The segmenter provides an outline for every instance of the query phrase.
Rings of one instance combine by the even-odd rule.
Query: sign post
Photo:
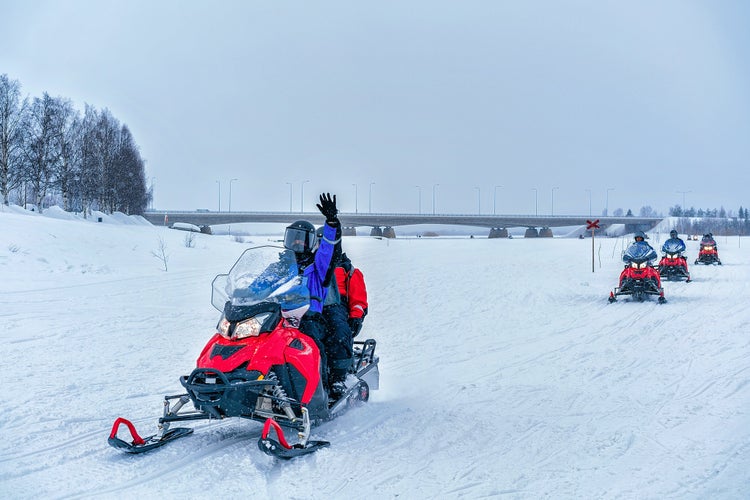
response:
[[[600,228],[599,224],[600,220],[597,219],[593,221],[587,219],[587,230],[591,230],[592,252],[592,274],[595,269],[595,247],[594,243],[595,235],[595,229]]]

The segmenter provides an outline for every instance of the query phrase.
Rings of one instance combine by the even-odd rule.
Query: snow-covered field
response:
[[[130,417],[143,435],[153,433],[164,395],[181,393],[178,376],[189,373],[202,346],[214,330],[218,314],[209,304],[211,278],[227,270],[246,246],[268,243],[281,235],[246,237],[242,244],[227,236],[196,235],[194,249],[184,246],[187,233],[149,226],[124,217],[106,217],[103,223],[75,220],[55,209],[45,216],[0,208],[0,345],[3,386],[0,425],[0,498],[488,498],[748,498],[750,488],[750,239],[718,237],[722,267],[691,267],[693,283],[665,283],[667,305],[606,300],[619,275],[622,239],[597,239],[596,273],[591,273],[591,241],[571,238],[492,240],[482,238],[402,239],[344,238],[344,250],[365,273],[371,306],[362,335],[378,339],[382,385],[368,404],[315,429],[312,438],[332,441],[331,447],[288,463],[263,455],[256,447],[261,425],[239,420],[195,424],[196,434],[141,456],[128,456],[106,445],[114,418]],[[155,256],[162,240],[168,257],[168,272]],[[689,241],[690,263],[697,255],[697,242]]]

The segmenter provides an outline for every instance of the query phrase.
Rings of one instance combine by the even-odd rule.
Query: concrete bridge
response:
[[[489,228],[489,238],[499,238],[508,237],[507,228],[527,227],[525,237],[552,237],[551,227],[581,226],[586,225],[586,220],[597,218],[589,216],[537,216],[515,215],[421,214],[371,213],[340,213],[339,218],[342,224],[344,235],[356,235],[356,227],[370,227],[372,236],[396,237],[395,227],[407,225],[458,225]],[[225,212],[153,210],[145,212],[144,217],[154,225],[171,225],[178,222],[191,224],[204,228],[217,225],[248,223],[277,223],[288,224],[297,220],[307,220],[317,226],[324,224],[324,218],[319,212]],[[625,224],[629,231],[650,229],[663,219],[658,217],[598,217],[602,229],[613,224]]]

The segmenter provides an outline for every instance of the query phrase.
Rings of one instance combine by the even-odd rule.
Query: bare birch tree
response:
[[[0,193],[3,205],[8,205],[10,193],[21,185],[22,179],[23,147],[24,136],[26,127],[25,122],[27,114],[28,102],[26,98],[22,99],[20,94],[21,84],[16,80],[10,80],[6,74],[1,74],[0,79]]]
[[[74,108],[71,101],[67,99],[59,99],[57,126],[57,147],[59,154],[59,161],[54,165],[53,170],[54,187],[59,191],[62,197],[63,209],[67,211],[71,210],[72,199],[78,190],[80,170],[81,146],[81,120],[79,114]]]
[[[45,92],[42,98],[34,98],[30,110],[30,117],[25,148],[26,161],[24,178],[31,184],[37,206],[40,212],[44,209],[42,205],[50,187],[53,183],[53,172],[59,160],[58,135],[58,102]]]

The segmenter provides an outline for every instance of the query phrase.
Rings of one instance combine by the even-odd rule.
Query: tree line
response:
[[[119,211],[128,214],[142,214],[151,202],[152,192],[147,187],[144,162],[129,128],[117,120],[108,109],[98,110],[86,103],[83,113],[76,109],[70,100],[62,97],[51,97],[46,91],[42,97],[21,97],[21,83],[2,74],[0,78],[0,193],[3,205],[33,203],[41,211],[44,205],[60,205],[66,211],[81,212],[85,215],[95,209],[109,213]]]
[[[676,205],[669,208],[669,216],[679,218],[678,225],[679,231],[688,234],[702,234],[713,233],[717,235],[750,235],[750,211],[746,208],[740,207],[736,216],[732,210],[726,211],[723,206],[718,209],[696,209],[692,207],[688,209]],[[643,206],[639,211],[639,217],[663,217],[649,206]],[[630,217],[635,215],[630,208],[626,213],[623,209],[619,208],[613,211],[614,216],[623,217]]]
[[[746,235],[750,234],[750,215],[747,208],[740,207],[736,216],[731,210],[727,212],[723,207],[716,209],[695,209],[694,207],[684,208],[678,205],[669,208],[669,216],[680,218],[678,223],[685,233],[698,234],[704,234],[711,233],[725,235]]]

